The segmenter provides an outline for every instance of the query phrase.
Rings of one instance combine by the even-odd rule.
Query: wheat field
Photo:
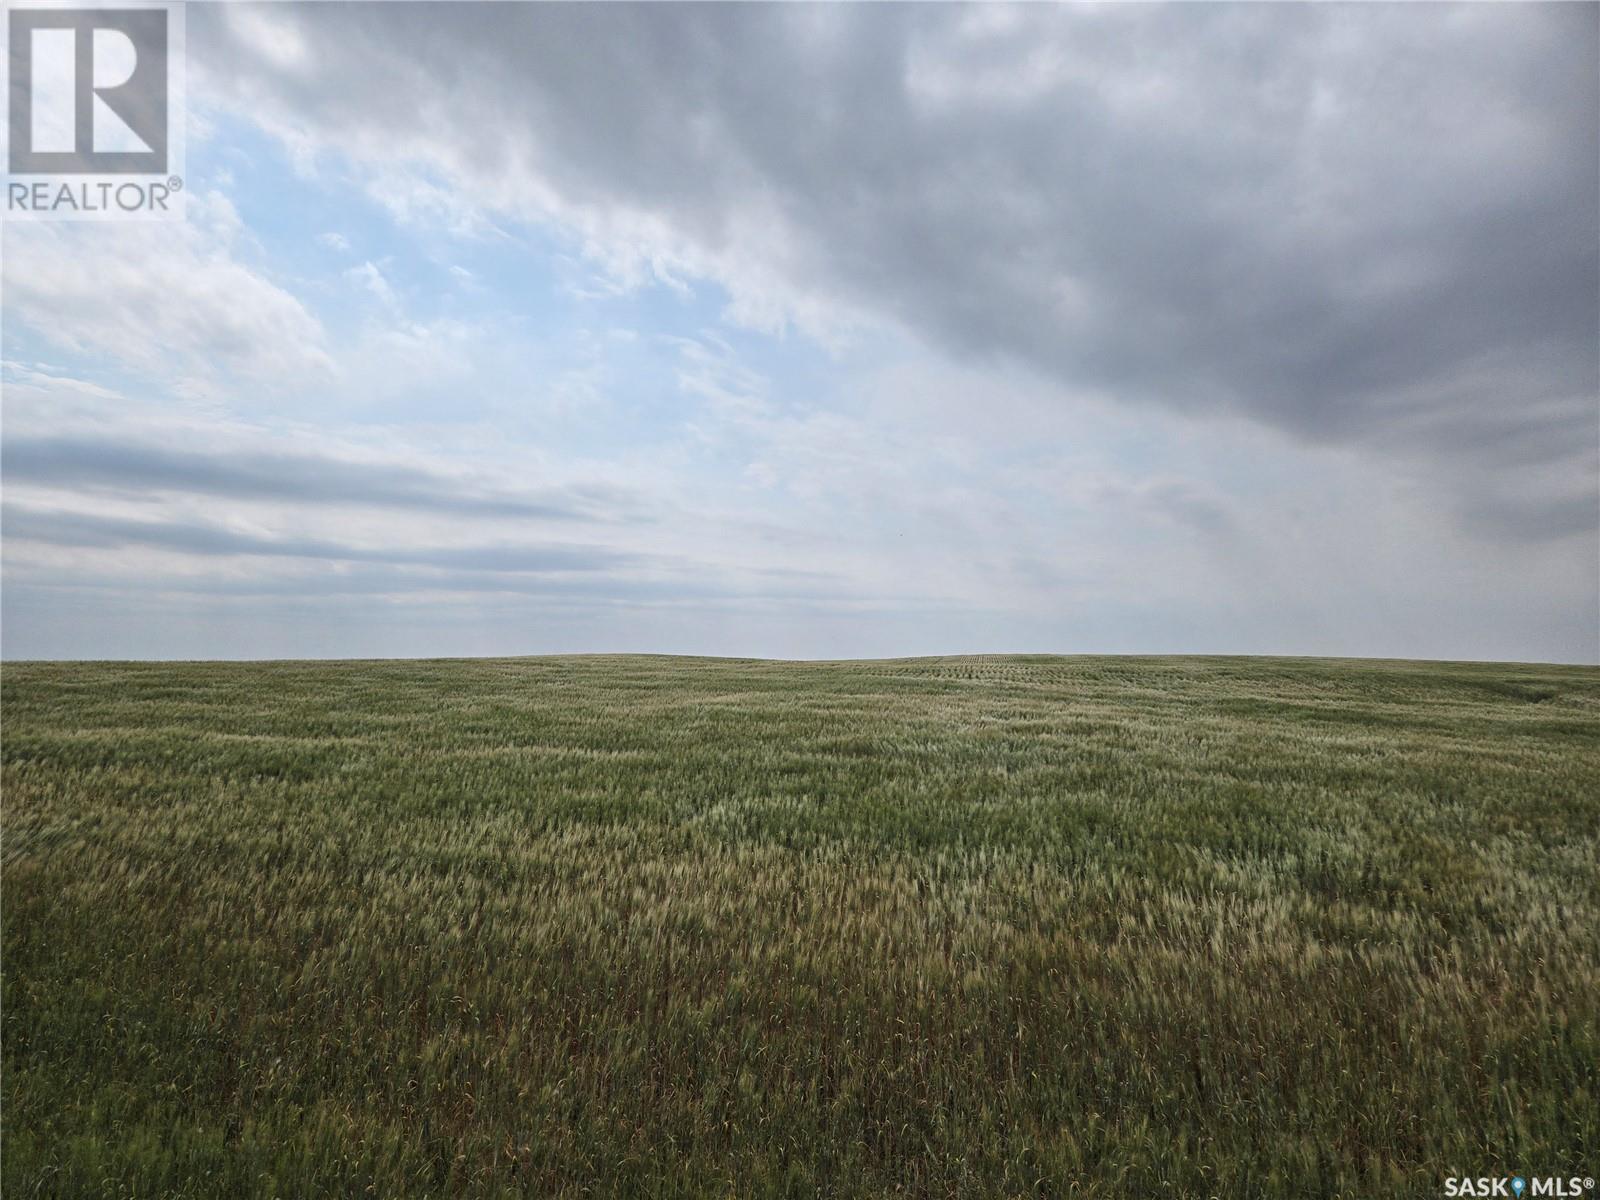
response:
[[[995,657],[823,663],[620,656],[497,660],[210,664],[9,663],[3,674],[3,1186],[6,1197],[611,1196],[1435,1196],[1445,1177],[1521,1170],[1596,1175],[1600,1149],[1600,669],[1572,667],[1276,659]]]

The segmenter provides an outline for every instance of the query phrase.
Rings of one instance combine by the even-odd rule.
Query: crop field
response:
[[[3,1194],[10,1196],[1441,1196],[1448,1175],[1600,1175],[1600,669],[1571,667],[1259,659],[994,657],[810,664],[649,656],[418,662],[6,665],[3,680]]]

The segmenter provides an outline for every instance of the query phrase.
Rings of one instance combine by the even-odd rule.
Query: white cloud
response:
[[[371,294],[383,308],[392,314],[398,315],[402,309],[398,296],[378,265],[369,260],[356,267],[347,270],[344,275]]]
[[[236,375],[267,385],[300,382],[333,369],[321,325],[294,295],[233,256],[241,232],[237,212],[220,192],[191,196],[188,221],[172,225],[77,222],[37,222],[7,227],[4,273],[6,315],[58,347],[97,358],[154,378],[170,380],[183,394],[213,396]]]

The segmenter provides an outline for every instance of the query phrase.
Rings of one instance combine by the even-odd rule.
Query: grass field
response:
[[[3,1189],[10,1196],[619,1195],[1438,1196],[1448,1175],[1600,1175],[1600,671],[1595,668],[1255,659],[975,658],[817,664],[613,657],[474,661],[239,664],[8,664],[4,670]]]

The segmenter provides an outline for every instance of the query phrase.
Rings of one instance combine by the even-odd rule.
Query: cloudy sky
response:
[[[13,223],[4,227],[4,653],[9,657],[240,657],[505,654],[597,650],[840,657],[984,651],[1300,653],[1596,662],[1600,630],[1600,6],[448,6],[189,6],[185,224]]]

